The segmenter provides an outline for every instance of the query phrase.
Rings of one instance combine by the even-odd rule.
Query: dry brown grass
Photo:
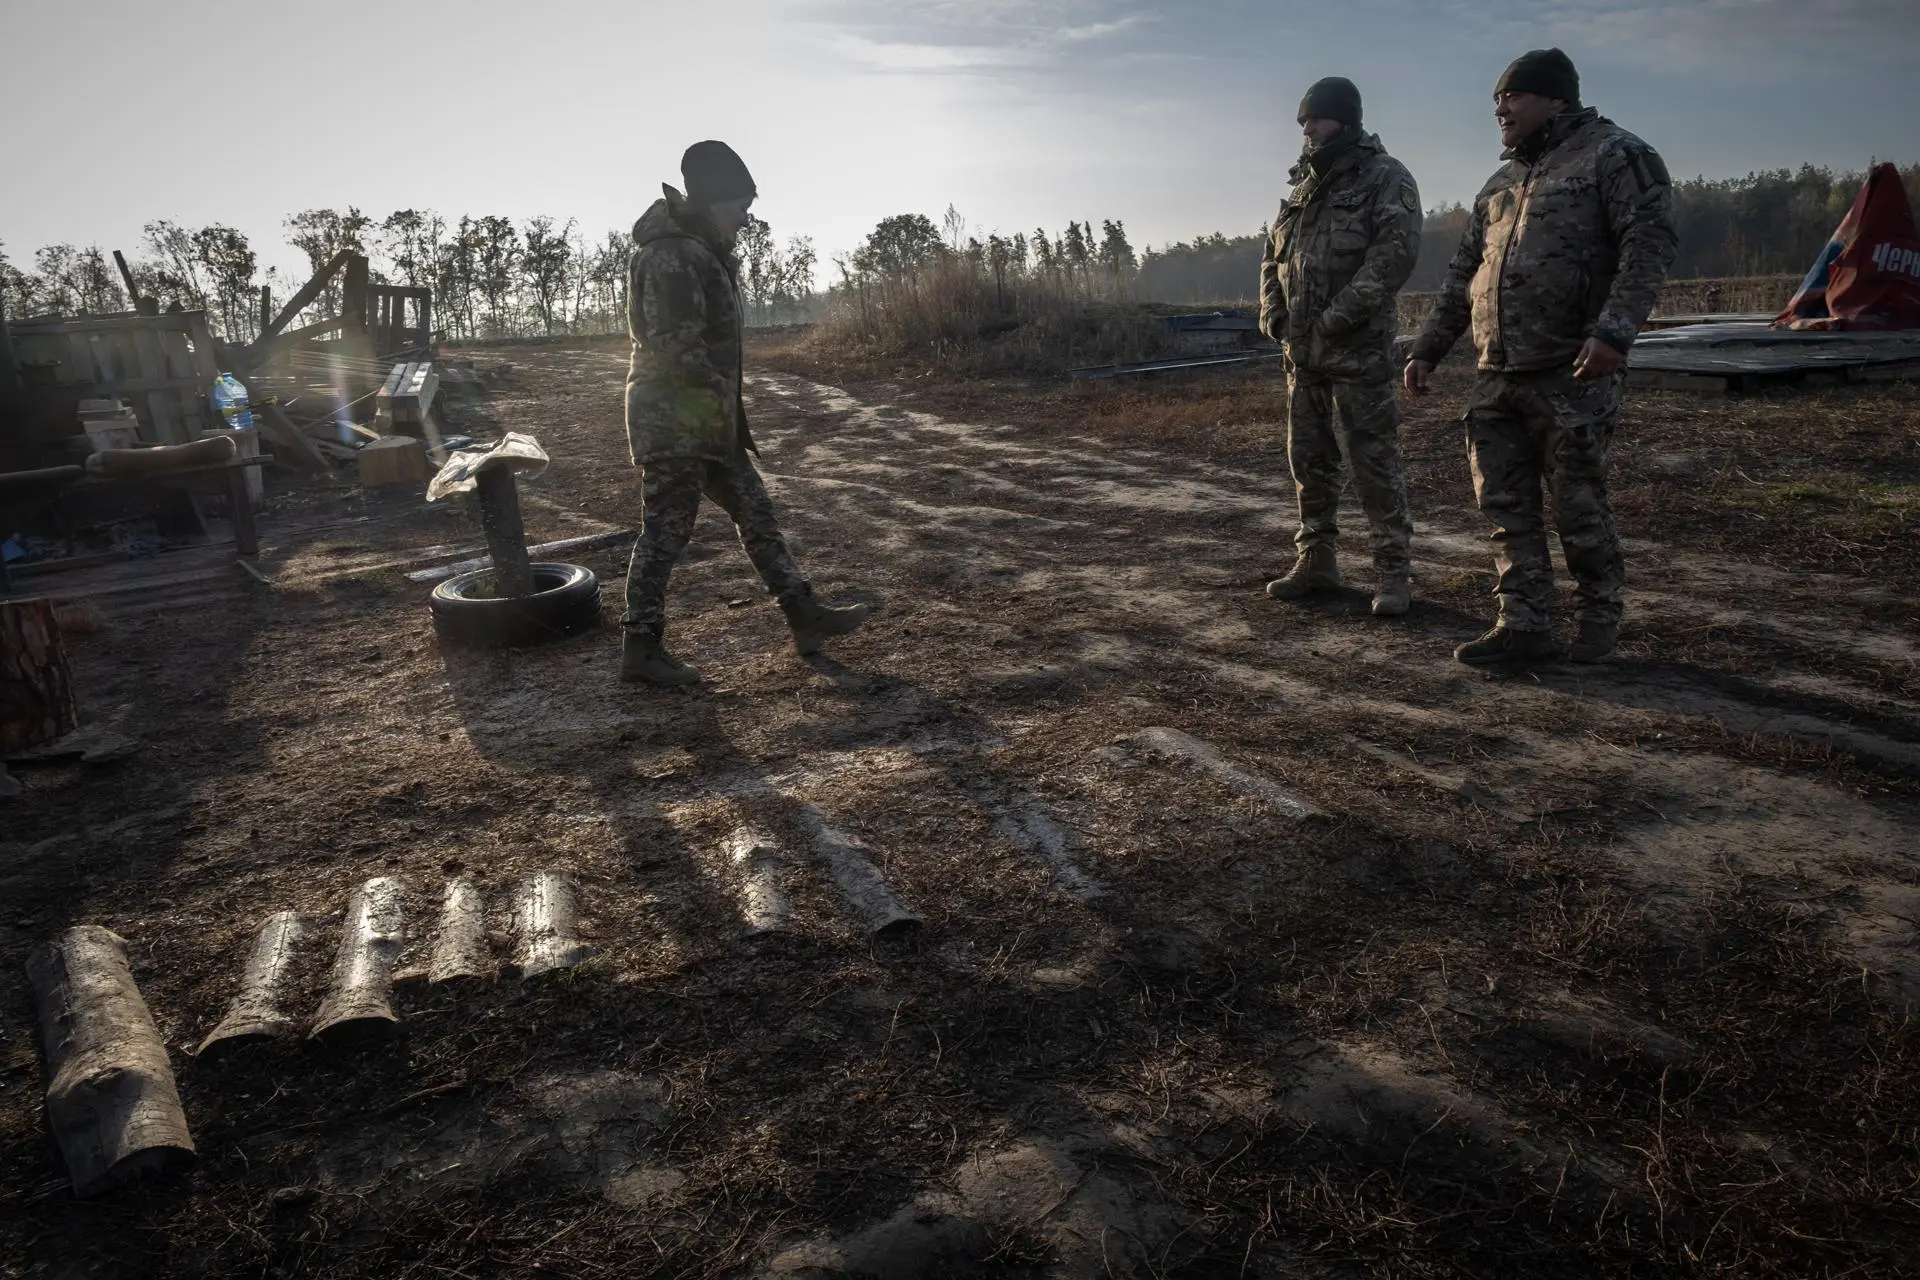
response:
[[[830,294],[826,316],[803,341],[838,362],[870,369],[936,369],[945,374],[1003,372],[1053,373],[1078,366],[1148,359],[1162,352],[1166,337],[1153,309],[1134,303],[1124,286],[1097,278],[1015,277],[998,280],[962,257],[944,257],[930,266],[892,278],[852,282]]]

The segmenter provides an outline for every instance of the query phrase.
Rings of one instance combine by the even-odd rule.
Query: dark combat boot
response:
[[[1547,661],[1557,657],[1557,649],[1550,631],[1515,631],[1503,625],[1498,625],[1478,639],[1461,645],[1453,652],[1457,662],[1469,665],[1491,665]]]
[[[660,633],[636,628],[624,630],[620,679],[628,683],[643,683],[664,686],[685,686],[697,683],[700,678],[697,668],[676,662],[665,650]]]
[[[851,633],[860,627],[869,616],[870,606],[865,603],[839,607],[824,606],[809,591],[792,597],[783,597],[779,602],[791,628],[796,652],[804,657],[818,654],[827,638]]]
[[[1576,637],[1569,651],[1569,659],[1575,663],[1598,664],[1610,661],[1616,649],[1620,628],[1618,623],[1583,617],[1579,620]]]
[[[1298,600],[1314,592],[1339,590],[1342,585],[1334,547],[1316,544],[1301,550],[1294,566],[1284,576],[1269,583],[1265,589],[1270,598],[1285,601]]]
[[[1379,574],[1371,606],[1372,614],[1379,617],[1397,617],[1405,615],[1409,611],[1411,603],[1411,576],[1406,570],[1394,571],[1383,571]]]

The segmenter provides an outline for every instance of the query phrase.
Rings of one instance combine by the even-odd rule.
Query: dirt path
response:
[[[0,858],[5,965],[70,919],[121,929],[168,1043],[183,1051],[219,1019],[255,926],[280,908],[326,917],[366,875],[397,875],[410,889],[413,963],[446,879],[473,875],[498,915],[517,876],[555,866],[576,879],[597,959],[566,980],[459,991],[403,985],[401,1039],[358,1055],[273,1054],[216,1068],[176,1057],[203,1164],[192,1180],[93,1208],[70,1203],[42,1150],[25,994],[6,1003],[0,1271],[22,1274],[1064,1275],[1587,1275],[1645,1271],[1896,1275],[1916,1240],[1920,962],[1920,711],[1909,698],[1920,644],[1885,617],[1885,590],[1633,540],[1632,630],[1620,665],[1493,678],[1450,662],[1450,646],[1482,629],[1490,567],[1471,512],[1420,512],[1417,609],[1399,623],[1367,617],[1363,591],[1305,610],[1270,603],[1258,586],[1285,562],[1292,493],[1283,472],[921,414],[781,374],[757,375],[754,406],[769,484],[823,593],[876,604],[875,622],[820,661],[797,660],[722,519],[709,510],[675,585],[670,640],[708,679],[684,694],[620,688],[612,633],[515,655],[441,657],[393,558],[461,542],[457,519],[372,503],[348,543],[334,513],[269,553],[275,588],[242,587],[227,617],[131,614],[76,647],[94,711],[149,742],[119,771],[40,771]],[[618,423],[616,351],[541,350],[488,411],[496,426],[535,431],[560,460],[530,491],[536,537],[595,531],[634,516]],[[301,970],[301,1009],[319,1002],[331,941]]]

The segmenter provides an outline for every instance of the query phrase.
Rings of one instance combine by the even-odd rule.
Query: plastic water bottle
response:
[[[246,387],[230,373],[220,372],[212,386],[212,399],[229,429],[254,430],[255,422],[250,407],[250,398]]]

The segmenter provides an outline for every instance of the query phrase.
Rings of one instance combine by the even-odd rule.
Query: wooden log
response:
[[[777,843],[770,835],[750,827],[740,827],[730,834],[724,844],[724,850],[737,884],[736,894],[748,937],[787,932],[791,927],[792,906],[784,884],[789,870]]]
[[[517,891],[514,915],[515,955],[509,970],[523,979],[578,966],[593,956],[593,949],[578,938],[575,898],[571,884],[557,871],[545,870],[524,878]]]
[[[0,601],[0,755],[51,742],[78,728],[78,719],[70,668],[52,601],[43,597]]]
[[[345,334],[365,339],[369,337],[370,263],[365,256],[356,254],[349,258],[344,269],[341,317]]]
[[[447,885],[429,962],[428,981],[433,984],[461,981],[492,981],[496,974],[486,936],[484,897],[471,877],[458,877]]]
[[[237,447],[231,439],[216,434],[190,443],[133,449],[105,449],[90,455],[86,464],[88,470],[108,479],[128,477],[159,477],[189,469],[220,466],[233,461],[237,455]]]
[[[165,1046],[131,974],[123,939],[103,927],[83,925],[71,928],[34,954],[26,965],[37,1003],[50,1077],[46,1099],[48,1122],[78,1197],[91,1197],[135,1178],[193,1162],[195,1153]]]
[[[399,1022],[391,1007],[393,969],[404,942],[404,895],[400,881],[382,876],[368,880],[356,890],[347,911],[329,991],[318,1012],[309,1038],[329,1045],[346,1044],[392,1033]]]
[[[421,441],[410,436],[384,436],[368,442],[358,452],[359,480],[362,487],[373,488],[396,483],[423,483],[432,477],[434,471]]]
[[[310,931],[296,912],[283,911],[270,916],[261,929],[241,976],[239,988],[223,1019],[196,1049],[196,1057],[211,1060],[236,1049],[264,1041],[292,1039],[298,1032],[298,1023],[282,1007],[285,989],[302,944]]]

